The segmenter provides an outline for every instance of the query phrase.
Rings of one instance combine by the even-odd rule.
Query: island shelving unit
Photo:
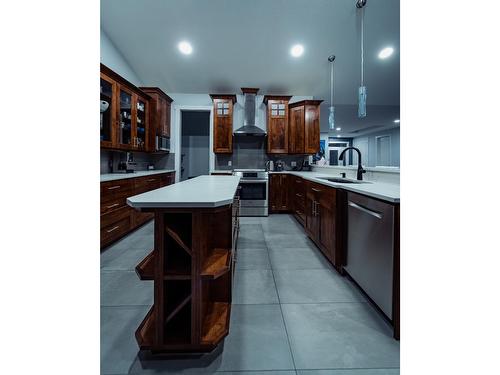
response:
[[[238,177],[228,176],[200,176],[200,177],[142,194],[126,199],[129,205],[142,211],[155,213],[154,248],[137,266],[136,272],[141,280],[154,280],[154,304],[135,333],[140,350],[150,350],[156,353],[198,353],[211,351],[228,335],[231,310],[232,287],[234,275],[239,224],[238,220],[239,200],[237,195]]]

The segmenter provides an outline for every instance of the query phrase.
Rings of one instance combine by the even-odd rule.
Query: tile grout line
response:
[[[295,373],[297,375],[297,369],[294,358],[293,351],[291,344],[290,339],[286,325],[282,308],[278,289],[274,274],[273,263],[272,265],[271,260],[269,254],[269,249],[267,245],[267,240],[265,239],[266,248],[268,252],[269,263],[270,263],[271,268],[271,272],[273,279],[278,300],[281,315],[283,324],[285,331],[292,361]]]

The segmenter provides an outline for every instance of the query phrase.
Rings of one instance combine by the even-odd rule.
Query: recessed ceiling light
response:
[[[304,48],[301,44],[297,44],[293,46],[292,47],[290,51],[290,52],[293,57],[299,57],[303,54],[304,50]]]
[[[340,133],[338,136],[337,134],[337,137],[341,137]]]
[[[394,50],[392,47],[388,47],[384,48],[379,52],[378,57],[381,59],[385,59],[389,57],[393,54]]]
[[[181,53],[186,54],[188,55],[192,53],[192,47],[190,43],[185,41],[183,41],[178,44],[178,47]]]
[[[396,119],[395,121],[394,119],[394,123],[400,123],[400,119]]]
[[[336,130],[339,131],[342,129],[339,127],[337,127]]]

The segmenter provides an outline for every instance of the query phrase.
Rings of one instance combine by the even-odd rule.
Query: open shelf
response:
[[[179,280],[177,281],[173,281],[165,282],[164,287],[165,315],[165,323],[167,323],[173,319],[191,300],[191,282],[188,280]]]
[[[176,313],[172,316],[170,320],[164,324],[164,345],[176,345],[189,344],[191,341],[191,309],[192,303],[191,299],[186,303],[182,304]]]
[[[226,249],[214,249],[204,262],[202,268],[201,277],[205,279],[215,279],[221,276],[226,273],[230,271],[231,255],[230,250]]]
[[[164,240],[165,242],[164,267],[164,279],[186,279],[190,278],[191,274],[191,265],[192,259],[178,243],[175,239],[167,235]]]
[[[140,280],[154,280],[154,249],[136,266],[135,270]]]
[[[153,310],[154,312],[154,306],[152,306],[144,319],[138,328],[135,333],[136,340],[141,350],[147,350],[151,349],[154,343],[155,333],[155,322],[154,315]]]
[[[207,345],[215,345],[223,339],[227,335],[229,331],[230,303],[222,302],[213,302],[208,305],[206,314],[203,322],[201,342]]]
[[[191,213],[173,213],[165,215],[164,221],[165,227],[167,230],[167,235],[172,235],[175,239],[179,241],[179,244],[188,250],[188,253],[191,253],[192,237],[192,217]]]

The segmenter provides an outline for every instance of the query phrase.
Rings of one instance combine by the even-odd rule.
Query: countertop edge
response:
[[[313,176],[304,176],[303,173],[316,173],[320,174],[319,172],[309,171],[275,171],[271,174],[277,174],[282,173],[294,175],[305,179],[309,181],[336,188],[341,189],[363,195],[379,199],[385,201],[389,203],[400,204],[400,197],[397,198],[389,196],[374,192],[369,192],[352,185],[353,184],[343,184],[326,181]],[[369,181],[374,184],[378,184],[376,182]],[[391,185],[396,185],[394,184],[388,184]]]
[[[116,173],[100,174],[100,182],[106,182],[134,178],[138,178],[146,176],[167,173],[172,173],[177,171],[173,169],[166,169],[164,170],[158,170],[138,171],[135,173]]]

